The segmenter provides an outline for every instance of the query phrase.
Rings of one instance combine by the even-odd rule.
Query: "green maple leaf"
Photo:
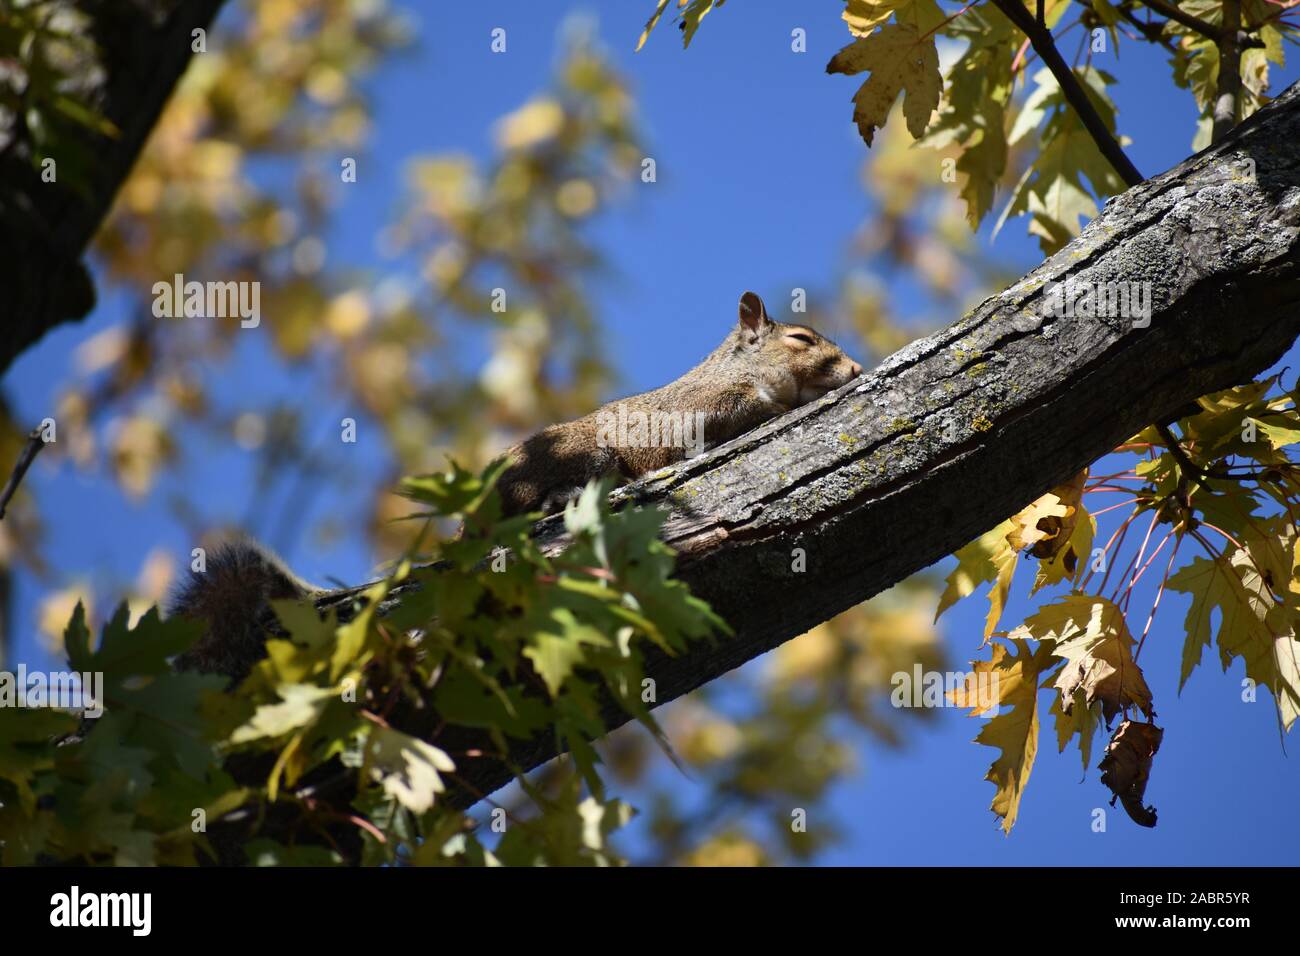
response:
[[[375,725],[369,731],[364,750],[366,772],[380,783],[385,793],[416,814],[421,814],[432,808],[436,794],[445,790],[440,774],[454,772],[455,764],[444,751],[422,740],[389,727]]]
[[[330,701],[339,698],[341,692],[336,688],[328,687],[324,688],[306,684],[284,684],[276,689],[281,699],[278,703],[260,705],[248,722],[236,730],[231,736],[232,743],[243,743],[260,739],[275,739],[314,723],[321,715]]]
[[[995,190],[1005,171],[1007,161],[1006,110],[1013,88],[1012,59],[1015,47],[1007,41],[1013,31],[1010,23],[997,9],[983,10],[972,8],[951,24],[945,32],[967,42],[967,48],[945,78],[944,101],[940,116],[933,122],[921,144],[940,149],[955,144],[961,147],[955,169],[964,176],[960,192],[967,205],[967,219],[974,231],[991,208]]]
[[[523,652],[533,663],[535,669],[543,679],[552,696],[558,695],[560,688],[576,667],[585,661],[583,645],[600,647],[609,646],[610,642],[599,630],[579,621],[571,610],[564,608],[551,609],[548,620],[540,625],[529,638],[529,646]]]
[[[0,706],[0,780],[7,780],[16,787],[25,813],[30,814],[35,811],[35,798],[30,782],[34,774],[53,765],[54,755],[53,739],[76,729],[77,721],[72,715],[54,709]]]
[[[156,608],[150,608],[133,628],[129,628],[129,609],[124,601],[105,626],[98,647],[92,652],[89,646],[89,633],[85,625],[84,610],[79,602],[65,633],[65,645],[72,669],[83,672],[104,672],[106,686],[112,687],[128,678],[169,673],[171,669],[170,658],[188,649],[201,632],[201,625],[179,618],[161,621]]]
[[[1035,74],[1036,88],[1021,107],[1008,138],[1013,145],[1040,127],[1046,116],[1047,120],[1040,133],[1042,146],[1038,155],[1018,183],[995,228],[995,235],[1011,215],[1030,215],[1029,233],[1038,236],[1045,255],[1054,254],[1081,230],[1079,219],[1091,219],[1098,213],[1093,193],[1099,196],[1114,195],[1125,190],[1125,184],[1103,156],[1075,110],[1067,104],[1055,78],[1046,67]],[[1115,108],[1105,88],[1116,81],[1108,73],[1091,67],[1075,71],[1104,126],[1111,132],[1115,132]],[[1121,146],[1128,142],[1120,137]]]

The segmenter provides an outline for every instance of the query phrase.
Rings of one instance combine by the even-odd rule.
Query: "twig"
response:
[[[1219,143],[1238,122],[1242,84],[1240,70],[1241,49],[1240,44],[1241,9],[1240,0],[1223,0],[1223,30],[1217,41],[1219,57],[1219,67],[1211,143]]]
[[[1208,39],[1216,41],[1220,38],[1220,30],[1213,25],[1183,10],[1173,3],[1162,0],[1140,0],[1143,4],[1158,13],[1187,27]]]
[[[43,430],[42,426],[37,426],[28,436],[27,441],[16,462],[12,473],[4,489],[0,494],[0,521],[4,517],[6,510],[22,479],[39,452],[46,444],[43,439]]]
[[[1118,503],[1099,510],[1089,512],[1092,517],[1096,517],[1114,510],[1127,506],[1133,506],[1137,501],[1131,500]]]
[[[1142,182],[1144,178],[1124,152],[1101,118],[1073,71],[1063,58],[1055,45],[1050,30],[1040,24],[1019,0],[992,0],[995,5],[1029,40],[1034,49],[1055,77],[1067,102],[1073,107],[1101,152],[1129,187]]]
[[[1277,18],[1285,14],[1300,4],[1300,0],[1292,0],[1292,2],[1278,4],[1278,9],[1256,21],[1252,22],[1245,27],[1247,32],[1254,32],[1264,25]]]
[[[1133,655],[1134,661],[1139,656],[1165,591],[1170,572],[1183,538],[1183,534],[1178,534],[1158,590],[1142,634]],[[1185,527],[1180,523],[1179,528]]]
[[[1208,480],[1251,480],[1263,483],[1267,481],[1266,475],[1270,469],[1237,472],[1227,471],[1209,471],[1194,463],[1186,453],[1180,442],[1172,433],[1167,425],[1155,425],[1156,429],[1166,443],[1169,449],[1179,466],[1180,470],[1190,483],[1203,486]],[[1274,466],[1279,472],[1290,466],[1286,465]]]
[[[1179,466],[1180,471],[1188,481],[1197,484],[1203,484],[1210,477],[1205,470],[1191,461],[1179,441],[1172,433],[1167,425],[1158,424],[1155,427]]]
[[[1148,42],[1159,44],[1170,52],[1176,52],[1176,47],[1172,40],[1164,34],[1164,24],[1140,20],[1126,7],[1120,6],[1115,8],[1121,17],[1137,29]]]

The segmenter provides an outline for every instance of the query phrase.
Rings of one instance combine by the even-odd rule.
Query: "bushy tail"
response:
[[[236,684],[244,678],[255,663],[265,657],[266,631],[278,628],[270,600],[312,598],[323,591],[297,578],[275,554],[243,535],[223,541],[206,555],[203,568],[192,571],[179,583],[167,603],[168,616],[183,616],[203,623],[205,632],[189,650],[177,658],[179,669],[227,675]]]

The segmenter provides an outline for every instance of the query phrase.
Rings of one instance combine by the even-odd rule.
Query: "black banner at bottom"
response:
[[[1285,931],[1294,921],[1294,870],[1257,868],[821,869],[743,870],[677,869],[561,870],[436,870],[208,869],[184,870],[31,868],[0,870],[0,928],[8,942],[75,936],[120,945],[148,939],[209,945],[293,942],[338,944],[381,942],[395,932],[434,940],[479,928],[498,945],[503,931],[514,926],[525,940],[540,931],[568,928],[581,932],[608,927],[621,935],[588,937],[614,942],[631,932],[737,941],[785,923],[795,930],[811,919],[820,935],[842,928],[856,933],[915,931],[930,925],[943,934],[1013,934],[1049,930],[1082,940],[1103,929],[1117,933],[1194,932],[1227,942],[1233,934],[1255,930]]]

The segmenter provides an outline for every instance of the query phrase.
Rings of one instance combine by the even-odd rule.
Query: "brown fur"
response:
[[[315,598],[326,592],[298,578],[271,552],[241,534],[221,543],[208,554],[204,572],[192,572],[182,580],[168,603],[168,615],[188,617],[204,624],[203,635],[175,661],[179,669],[222,674],[230,678],[232,685],[240,682],[256,662],[265,656],[266,630],[276,630],[277,624],[270,600]]]
[[[759,296],[748,291],[740,298],[740,321],[718,347],[699,364],[673,382],[660,388],[609,403],[577,420],[546,428],[507,451],[513,462],[498,481],[505,514],[556,510],[590,480],[613,472],[629,481],[686,458],[688,448],[672,446],[640,447],[599,442],[601,414],[617,416],[620,404],[629,412],[704,414],[704,448],[711,448],[833,390],[861,374],[862,369],[833,342],[808,327],[771,321]]]

